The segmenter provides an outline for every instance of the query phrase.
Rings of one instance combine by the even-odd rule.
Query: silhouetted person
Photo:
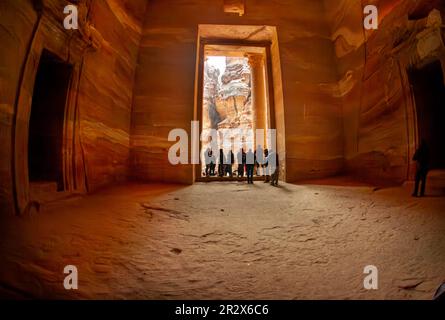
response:
[[[426,180],[429,167],[429,152],[428,147],[426,142],[423,138],[420,144],[413,157],[413,160],[417,162],[417,165],[415,179],[415,185],[414,190],[412,196],[417,197],[418,195],[419,183],[421,183],[420,196],[424,196],[425,192],[426,184]]]
[[[212,150],[209,148],[207,148],[205,155],[205,176],[209,177],[208,176],[210,175],[211,167]]]
[[[257,167],[257,176],[261,176],[263,174],[261,169],[264,159],[264,151],[261,145],[258,145],[256,150],[255,153],[255,163]]]
[[[226,169],[226,173],[228,173],[229,177],[232,177],[233,173],[232,172],[232,166],[234,163],[234,155],[232,151],[233,150],[229,150],[228,154],[227,152]]]
[[[246,154],[244,151],[244,149],[239,149],[241,150],[237,153],[237,157],[238,169],[237,168],[238,177],[243,177],[244,175],[244,167],[246,163]]]
[[[264,183],[265,183],[269,182],[270,178],[270,175],[268,163],[269,150],[267,148],[265,149],[264,150],[264,157],[262,165],[261,165],[264,178]]]
[[[211,149],[211,153],[210,170],[210,176],[214,176],[215,175],[216,159],[215,155],[214,155],[212,150]]]
[[[218,171],[218,175],[221,177],[225,176],[224,175],[224,154],[223,149],[219,149],[219,156]]]
[[[273,186],[278,186],[279,170],[279,160],[278,153],[273,150],[270,151],[268,158],[268,166],[271,173],[271,179],[270,184]]]
[[[248,184],[253,184],[253,176],[255,164],[255,154],[251,151],[253,150],[249,149],[246,155],[246,162],[247,176],[247,180]]]

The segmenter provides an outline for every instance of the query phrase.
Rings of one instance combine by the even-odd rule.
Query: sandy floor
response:
[[[2,222],[0,281],[0,296],[59,298],[212,299],[430,299],[438,286],[445,278],[445,198],[431,197],[420,199],[409,197],[409,190],[398,188],[377,190],[369,187],[302,185],[282,184],[278,189],[259,182],[252,186],[236,182],[197,183],[192,186],[145,185],[131,184],[110,189],[90,196],[61,201],[46,206],[37,214],[24,218],[11,218]],[[63,267],[70,264],[79,269],[79,291],[66,291],[63,286]],[[379,290],[368,291],[363,288],[363,267],[374,264],[379,269]]]

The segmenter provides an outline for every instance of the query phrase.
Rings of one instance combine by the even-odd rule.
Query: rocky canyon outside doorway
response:
[[[205,137],[201,144],[201,167],[200,178],[207,178],[214,179],[223,177],[227,179],[237,175],[238,154],[242,148],[246,152],[250,149],[254,150],[258,144],[264,149],[270,142],[268,138],[268,131],[270,127],[267,82],[267,74],[265,66],[265,49],[261,47],[248,47],[225,45],[206,45],[204,50],[202,110],[202,129]],[[212,139],[205,134],[212,129],[217,131],[218,141],[216,145],[218,153],[213,146],[213,155],[206,160],[206,156],[212,148],[211,143]],[[219,172],[222,167],[218,165],[222,157],[230,164],[231,152],[233,153],[233,159],[232,170],[227,170],[223,173]],[[207,166],[209,161],[214,165],[211,169]]]

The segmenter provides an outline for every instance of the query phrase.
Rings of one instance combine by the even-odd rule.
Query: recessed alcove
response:
[[[72,66],[63,61],[55,55],[46,50],[44,50],[41,56],[34,86],[29,127],[28,152],[28,161],[29,179],[30,183],[44,184],[54,184],[57,191],[63,191],[63,177],[62,158],[63,146],[64,124],[68,90],[72,72]]]
[[[409,74],[409,78],[412,90],[414,95],[416,106],[417,123],[419,140],[425,139],[429,147],[430,153],[430,169],[445,169],[445,150],[444,146],[445,128],[445,91],[444,78],[441,63],[437,60],[418,69],[414,68],[410,69]]]

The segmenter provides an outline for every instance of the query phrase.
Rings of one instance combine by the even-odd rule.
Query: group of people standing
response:
[[[205,176],[209,177],[214,176],[224,177],[226,176],[233,177],[234,175],[233,168],[234,164],[236,168],[236,177],[243,178],[246,173],[248,183],[253,185],[253,177],[256,170],[256,176],[263,176],[265,183],[270,182],[271,185],[278,186],[279,168],[279,158],[277,153],[273,150],[264,149],[264,151],[260,145],[255,152],[250,149],[246,153],[242,147],[238,152],[235,159],[234,153],[230,149],[225,155],[223,149],[219,149],[219,155],[217,159],[210,147],[207,149],[205,155]],[[215,171],[216,167],[218,168],[216,173]]]
[[[236,159],[231,149],[225,155],[223,149],[219,149],[219,154],[218,159],[213,153],[212,149],[208,148],[205,153],[205,176],[208,177],[216,176],[223,177],[227,176],[234,177],[233,167],[236,163],[236,174],[239,178],[243,178],[246,173],[248,183],[253,184],[253,178],[255,170],[257,176],[263,176],[266,183],[269,182],[274,186],[278,186],[279,168],[279,157],[275,150],[262,149],[259,145],[254,153],[250,148],[247,153],[241,148],[237,154]],[[414,190],[412,195],[416,197],[419,196],[419,185],[420,187],[420,196],[424,196],[428,171],[429,171],[429,150],[424,138],[420,144],[414,155],[413,160],[417,162]],[[217,166],[219,170],[215,171]]]

